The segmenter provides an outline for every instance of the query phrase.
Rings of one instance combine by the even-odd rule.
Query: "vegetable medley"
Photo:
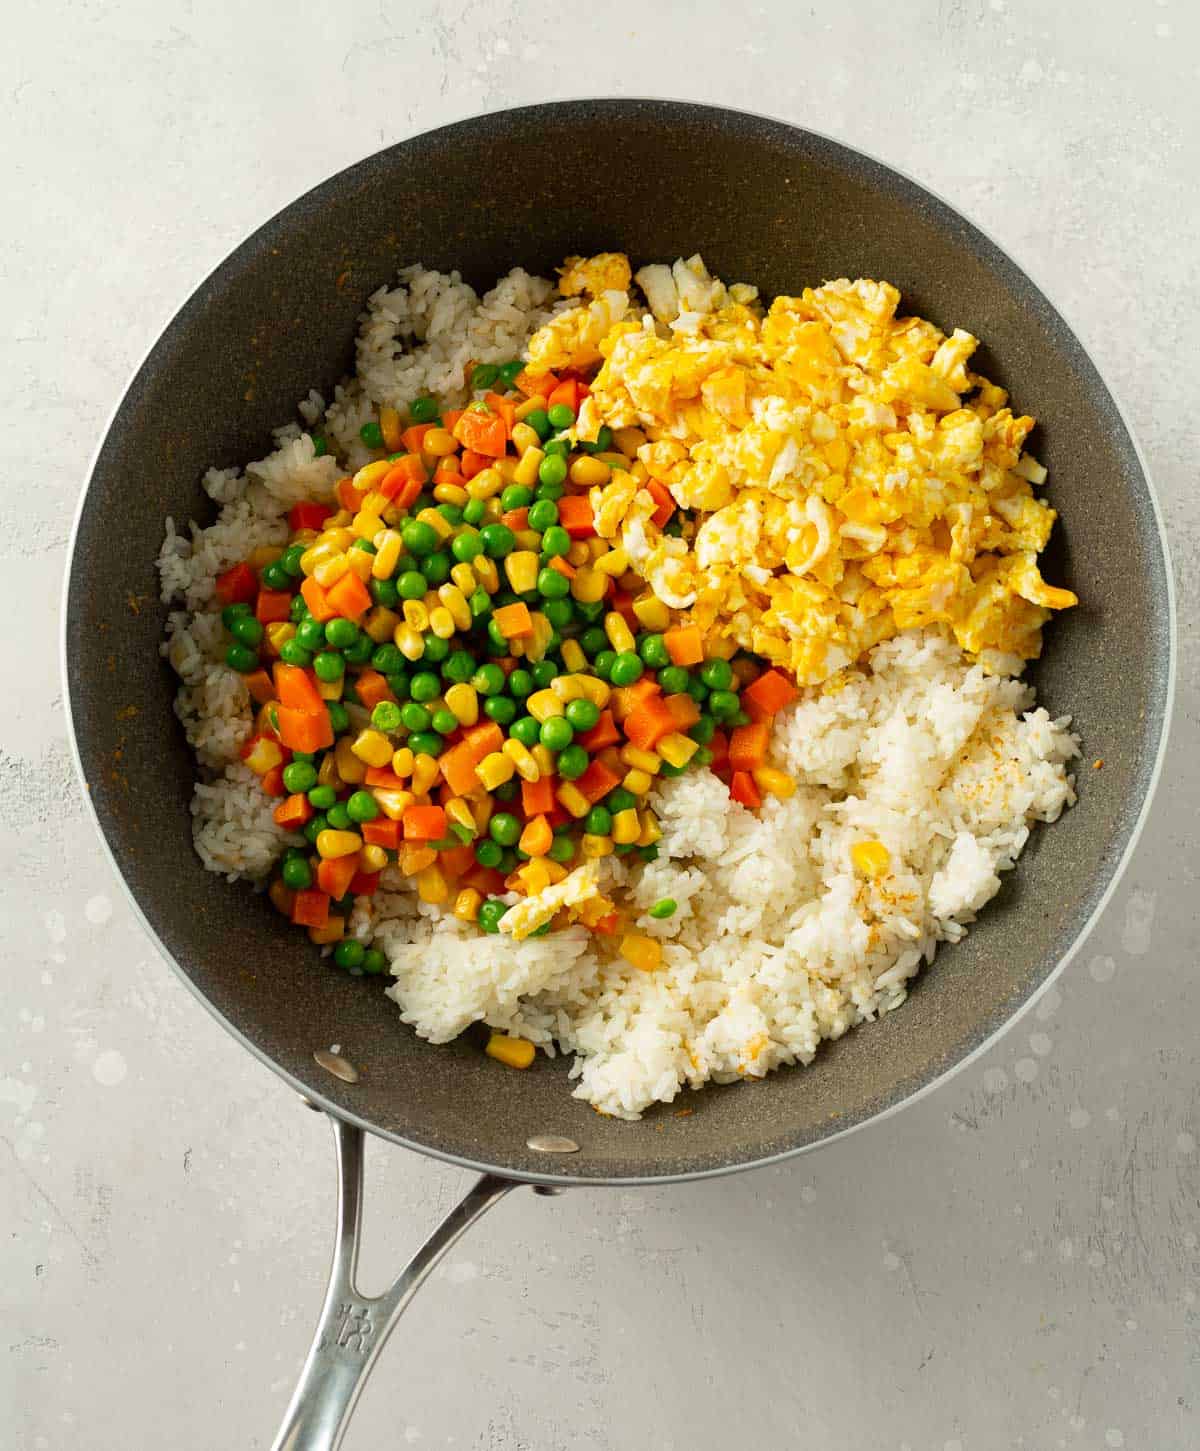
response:
[[[347,969],[383,972],[384,955],[345,934],[353,899],[374,893],[389,862],[415,880],[420,897],[489,932],[539,936],[571,921],[619,938],[621,956],[645,971],[660,964],[659,940],[624,929],[616,905],[602,895],[552,891],[576,866],[612,853],[654,858],[659,831],[647,799],[657,779],[697,769],[718,773],[737,802],[758,808],[764,793],[791,795],[792,778],[765,763],[772,716],[797,696],[787,675],[680,620],[631,568],[625,549],[597,535],[590,492],[606,487],[616,470],[639,473],[640,430],[600,428],[594,443],[576,441],[576,415],[589,393],[585,372],[538,373],[517,361],[474,368],[468,407],[441,412],[435,398],[418,398],[406,419],[387,406],[361,430],[365,445],[384,454],[336,485],[336,507],[305,501],[291,509],[289,544],[259,551],[218,578],[229,665],[241,673],[259,711],[243,757],[277,805],[274,819],[307,842],[286,851],[269,892],[275,905]],[[668,535],[692,535],[691,517],[660,487],[654,523]],[[650,916],[670,917],[676,904],[664,898]],[[526,912],[501,899],[513,892],[530,904]]]

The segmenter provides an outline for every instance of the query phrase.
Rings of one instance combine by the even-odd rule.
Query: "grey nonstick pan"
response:
[[[99,447],[77,517],[66,585],[64,667],[79,770],[105,842],[149,933],[194,993],[241,1042],[333,1121],[342,1178],[334,1271],[310,1357],[276,1445],[302,1451],[336,1447],[364,1376],[394,1319],[428,1269],[471,1220],[510,1188],[653,1183],[714,1176],[790,1157],[897,1109],[973,1057],[1032,1001],[1074,952],[1111,891],[1136,839],[1156,779],[1171,704],[1174,636],[1171,578],[1160,515],[1139,454],[1118,408],[1076,336],[1025,273],[988,237],[912,180],[834,141],[765,118],[673,101],[603,100],[548,104],[468,120],[395,145],[317,186],[260,228],[206,279],[170,323],[131,382]],[[354,324],[367,296],[411,260],[487,285],[515,264],[545,273],[569,253],[624,250],[638,263],[700,252],[716,275],[755,282],[766,297],[843,275],[887,278],[902,290],[905,309],[987,339],[981,366],[1040,420],[1034,450],[1050,469],[1050,499],[1061,515],[1045,572],[1081,595],[1082,606],[1055,620],[1031,677],[1052,714],[1069,711],[1098,770],[1081,769],[1080,802],[1051,830],[1039,833],[966,941],[943,950],[900,1010],[823,1048],[812,1067],[775,1073],[766,1083],[689,1094],[686,1117],[666,1111],[632,1124],[605,1118],[571,1098],[564,1060],[541,1060],[526,1074],[504,1070],[467,1041],[433,1048],[404,1027],[378,981],[333,972],[284,926],[266,899],[205,872],[191,847],[192,760],[170,708],[175,682],[157,650],[163,626],[154,567],[166,517],[208,519],[203,470],[260,456],[310,385],[326,390],[352,367]],[[386,1296],[368,1301],[354,1289],[363,1135],[368,1132],[484,1175]]]

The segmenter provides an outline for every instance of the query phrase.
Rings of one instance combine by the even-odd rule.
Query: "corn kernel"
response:
[[[670,612],[667,606],[650,591],[633,600],[632,610],[642,625],[649,631],[660,632],[666,630],[670,624]]]
[[[654,784],[652,775],[644,771],[636,768],[630,768],[622,782],[623,787],[635,795],[640,796],[646,795]]]
[[[582,647],[576,639],[566,639],[561,646],[561,654],[563,662],[567,669],[572,672],[583,672],[587,667],[587,657]]]
[[[495,800],[490,794],[482,793],[472,802],[476,828],[481,833],[486,831],[495,809]]]
[[[270,622],[266,627],[265,633],[270,650],[278,656],[281,647],[295,636],[297,627],[289,621]]]
[[[385,816],[390,820],[400,821],[408,807],[414,804],[415,798],[412,791],[388,788],[377,787],[372,789],[376,802]]]
[[[479,716],[478,693],[469,683],[455,683],[445,691],[445,703],[460,725],[469,727],[477,723]]]
[[[344,531],[348,537],[336,546],[342,548],[348,547],[352,540],[348,526],[351,522],[355,511],[345,508],[341,508],[326,520],[326,531],[336,534],[337,530]]]
[[[436,457],[444,457],[457,451],[459,444],[450,431],[444,428],[435,427],[427,431],[424,435],[421,442],[421,451]]]
[[[579,540],[571,542],[567,555],[567,562],[574,567],[578,568],[589,564],[593,557],[588,541],[584,540]]]
[[[316,845],[318,854],[324,859],[338,859],[358,852],[363,844],[362,839],[356,832],[337,830],[328,828],[317,834]]]
[[[565,782],[557,789],[556,798],[563,807],[574,817],[581,818],[586,815],[591,808],[591,804],[587,799],[572,782]]]
[[[789,798],[795,794],[797,787],[795,780],[787,773],[775,768],[763,766],[752,771],[753,779],[761,791],[783,799]]]
[[[526,891],[530,895],[536,895],[550,885],[550,875],[547,864],[544,859],[533,859],[522,866],[515,874]]]
[[[412,789],[418,794],[423,794],[429,791],[436,782],[440,774],[440,768],[436,759],[429,755],[423,753],[415,756],[411,781]]]
[[[393,753],[391,764],[391,770],[397,777],[408,778],[413,774],[415,759],[412,749],[406,746],[398,749]]]
[[[384,606],[374,606],[362,620],[362,627],[366,634],[377,644],[382,644],[392,640],[396,626],[401,623],[400,617],[393,611]]]
[[[385,494],[372,490],[364,495],[359,506],[359,511],[381,516],[391,503],[390,499]]]
[[[581,837],[581,849],[584,859],[598,859],[612,854],[614,847],[613,839],[606,835],[586,833]]]
[[[447,504],[462,508],[469,500],[469,495],[464,487],[448,482],[442,482],[435,485],[433,489],[433,497],[439,503]]]
[[[295,894],[286,887],[281,878],[275,877],[268,888],[268,896],[276,910],[285,916],[290,917]]]
[[[453,915],[460,920],[466,922],[473,922],[477,920],[479,908],[482,902],[482,893],[472,888],[465,888],[458,893],[455,899],[453,910]]]
[[[887,847],[879,840],[872,839],[854,843],[850,849],[850,856],[854,867],[861,875],[873,879],[877,878],[888,872],[891,861],[891,855]]]
[[[495,561],[484,555],[480,555],[472,563],[472,568],[479,585],[490,594],[495,593],[499,588],[500,581],[499,574]]]
[[[537,691],[528,696],[525,703],[527,713],[540,723],[543,723],[552,717],[564,715],[563,701],[553,687]],[[556,676],[556,681],[561,678]]]
[[[613,431],[613,440],[620,452],[626,457],[630,459],[636,458],[637,450],[648,442],[646,435],[642,430],[634,426],[627,426]]]
[[[506,456],[497,460],[494,466],[504,485],[514,482],[514,475],[518,460],[511,456]]]
[[[494,752],[485,756],[475,769],[477,777],[488,790],[492,790],[512,779],[517,768],[510,757],[500,752]]]
[[[604,629],[613,650],[619,653],[635,651],[636,646],[635,637],[622,615],[616,611],[611,611],[604,616]]]
[[[386,527],[381,514],[361,510],[354,517],[351,527],[356,535],[361,538],[372,539]]]
[[[636,843],[640,847],[650,846],[660,840],[662,835],[657,819],[651,811],[643,810],[640,814],[641,830]]]
[[[526,1040],[494,1032],[490,1035],[485,1051],[487,1055],[511,1068],[518,1069],[528,1069],[534,1061],[536,1054],[535,1044]]]
[[[587,487],[602,486],[608,483],[612,471],[609,465],[596,457],[585,455],[575,459],[570,468],[570,480],[578,486]]]
[[[645,972],[654,971],[660,967],[662,958],[662,946],[658,940],[641,934],[629,933],[623,937],[620,947],[621,956],[634,967]]]
[[[321,542],[316,542],[303,552],[300,562],[302,570],[305,576],[312,576],[318,563],[338,552]]]
[[[352,549],[347,552],[346,556],[349,572],[353,574],[364,584],[370,580],[373,561],[373,556],[364,550]]]
[[[320,561],[313,570],[313,576],[322,587],[327,589],[338,582],[349,571],[349,561],[344,553],[337,553]]]
[[[418,513],[417,519],[433,528],[441,540],[448,539],[453,531],[451,525],[440,512],[432,508],[425,508]]]
[[[323,700],[340,700],[344,690],[345,678],[344,673],[333,682],[318,680],[317,685],[318,693]]]
[[[380,872],[388,864],[387,850],[380,845],[367,843],[363,846],[360,853],[360,869],[365,872],[372,873]]]
[[[502,752],[513,764],[523,780],[533,783],[540,779],[540,770],[536,760],[527,748],[516,738],[510,737],[503,742]]]
[[[384,459],[371,462],[359,470],[354,476],[353,480],[354,486],[360,495],[364,495],[380,483],[385,476],[389,473],[393,465],[389,460]]]
[[[476,830],[474,818],[470,804],[464,799],[460,797],[455,797],[445,804],[446,813],[449,819],[474,834]]]
[[[584,675],[580,677],[583,689],[583,698],[587,699],[602,709],[608,704],[612,693],[612,687],[597,676]]]
[[[483,469],[472,478],[466,485],[468,494],[472,498],[485,500],[491,498],[502,490],[504,486],[504,482],[496,468],[490,466]]]
[[[525,654],[528,659],[535,662],[543,659],[553,634],[553,627],[542,612],[538,611],[532,614],[532,632],[525,641]]]
[[[532,550],[536,552],[540,546],[542,536],[535,530],[526,528],[515,530],[515,543],[523,550]]]
[[[362,758],[355,754],[350,737],[341,736],[334,747],[333,757],[339,779],[343,784],[354,785],[361,784],[365,779],[367,765]]]
[[[568,874],[566,866],[547,857],[543,859],[545,867],[550,877],[550,883],[554,885],[565,879]]]
[[[645,464],[640,460],[636,460],[629,465],[628,471],[631,477],[640,485],[644,485],[648,480],[650,476]]]
[[[423,868],[416,876],[418,895],[423,902],[434,904],[444,902],[449,894],[449,888],[442,870],[437,864],[433,863]]]
[[[597,560],[611,551],[608,541],[598,536],[591,536],[585,541],[591,560]]]
[[[518,404],[515,410],[515,420],[522,421],[532,412],[547,409],[547,400],[543,397],[535,395]]]
[[[731,660],[739,648],[737,641],[731,637],[716,637],[711,635],[705,639],[705,652],[708,657]]]
[[[422,632],[429,627],[429,611],[423,600],[405,599],[402,605],[402,612],[405,623],[415,631]]]
[[[657,774],[661,766],[661,758],[656,754],[628,744],[620,752],[620,758],[623,764],[651,775]]]
[[[400,848],[399,867],[404,876],[413,876],[437,861],[437,850],[413,843],[406,843]]]
[[[402,447],[402,427],[400,415],[396,409],[387,405],[383,405],[380,410],[380,416],[379,423],[385,446],[389,452],[399,452]]]
[[[628,553],[622,545],[595,558],[594,568],[604,576],[615,578],[625,573],[629,566]]]
[[[402,536],[395,530],[385,529],[373,538],[376,549],[376,553],[372,561],[372,573],[375,578],[380,579],[390,578],[394,571],[397,562],[403,550]]]
[[[282,550],[277,546],[263,545],[255,548],[248,557],[248,562],[253,569],[260,571],[280,557]]]
[[[604,599],[608,588],[608,577],[595,569],[588,567],[578,568],[574,577],[570,582],[570,592],[574,599],[581,603],[596,603]]]
[[[523,445],[518,465],[514,473],[514,483],[528,487],[532,487],[537,483],[540,464],[545,456],[543,451],[537,444],[537,436],[533,429],[523,425],[516,426],[533,436],[533,442],[527,442]],[[516,430],[514,430],[514,443],[516,443]]]
[[[538,766],[540,774],[544,776],[553,775],[555,768],[555,755],[539,741],[531,749],[531,753]]]
[[[673,767],[679,768],[685,766],[699,748],[698,743],[690,737],[674,731],[660,740],[657,745],[658,754]]]
[[[366,729],[361,731],[350,746],[350,750],[359,761],[376,768],[387,766],[392,759],[393,749],[386,736],[374,729]]]
[[[505,572],[512,590],[519,595],[536,589],[539,561],[537,553],[531,550],[520,550],[510,553],[504,560]]]
[[[344,918],[336,914],[331,914],[324,925],[318,927],[314,926],[308,928],[309,939],[316,945],[329,945],[340,940],[344,933],[345,923]]]
[[[454,618],[449,609],[440,605],[429,612],[429,627],[433,634],[439,638],[447,640],[454,635],[456,627]]]
[[[641,829],[636,809],[630,808],[616,813],[613,817],[612,834],[614,842],[618,844],[631,844],[636,841]]]
[[[549,689],[564,703],[572,700],[584,698],[585,694],[583,683],[584,677],[578,674],[556,676],[552,681]]]

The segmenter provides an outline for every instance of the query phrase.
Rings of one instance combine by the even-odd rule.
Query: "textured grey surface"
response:
[[[319,1297],[332,1195],[324,1127],[217,1030],[156,959],[131,919],[78,806],[67,763],[53,648],[59,563],[78,475],[128,372],[184,293],[249,227],[313,181],[389,140],[475,109],[574,93],[691,91],[699,99],[766,108],[879,153],[958,202],[1029,267],[1065,310],[1130,411],[1164,501],[1180,576],[1183,670],[1173,750],[1156,811],[1120,896],[1056,991],[979,1065],[899,1118],[786,1168],[703,1187],[507,1200],[445,1266],[390,1345],[346,1445],[702,1447],[769,1437],[836,1451],[1140,1446],[1170,1451],[1199,1441],[1200,1133],[1194,1057],[1195,979],[1195,591],[1200,517],[1193,502],[1190,395],[1200,360],[1191,280],[1196,228],[1197,15],[1185,5],[938,5],[769,7],[745,14],[735,32],[715,5],[700,24],[678,7],[607,6],[603,20],[543,6],[440,6],[405,13],[349,4],[300,28],[292,7],[46,6],[23,18],[2,101],[15,232],[1,268],[12,413],[5,433],[4,640],[10,679],[24,666],[0,756],[9,805],[3,919],[13,978],[0,1049],[5,1324],[3,1397],[20,1447],[267,1445]],[[369,1273],[383,1274],[448,1201],[460,1176],[407,1154],[372,1155]]]

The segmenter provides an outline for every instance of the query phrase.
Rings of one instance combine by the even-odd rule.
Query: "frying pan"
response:
[[[333,1121],[340,1173],[337,1250],[319,1329],[276,1447],[307,1451],[336,1446],[366,1371],[415,1286],[468,1223],[514,1185],[639,1184],[715,1176],[799,1153],[896,1109],[967,1061],[1033,1000],[1070,956],[1106,900],[1133,845],[1157,774],[1172,692],[1174,627],[1171,578],[1158,508],[1128,427],[1082,346],[1036,286],[988,237],[916,183],[832,140],[755,116],[677,102],[606,99],[529,107],[454,124],[387,149],[321,184],[261,227],[202,284],[169,324],[129,386],[100,445],[76,520],[65,596],[64,665],[78,765],[103,837],[147,930],[195,994],[239,1040]],[[1045,572],[1080,593],[1082,605],[1055,622],[1031,677],[1052,714],[1071,711],[1086,743],[1079,802],[1052,830],[1037,830],[1018,866],[965,942],[942,951],[901,1010],[824,1047],[812,1067],[775,1073],[766,1083],[688,1094],[686,1116],[664,1109],[633,1125],[602,1117],[572,1098],[562,1058],[516,1074],[488,1060],[469,1039],[433,1048],[404,1028],[378,982],[335,973],[286,933],[266,899],[203,871],[191,847],[188,810],[194,767],[170,708],[175,681],[157,653],[163,626],[154,568],[165,516],[210,518],[201,472],[260,456],[310,385],[325,390],[352,368],[354,324],[367,296],[408,261],[460,272],[480,288],[517,263],[543,274],[571,252],[626,250],[638,264],[699,251],[716,275],[756,282],[766,297],[844,275],[888,278],[901,289],[906,309],[986,339],[979,365],[1042,422],[1032,446],[1049,468],[1049,497],[1061,514]],[[368,1301],[354,1287],[364,1130],[484,1175],[385,1296]]]

